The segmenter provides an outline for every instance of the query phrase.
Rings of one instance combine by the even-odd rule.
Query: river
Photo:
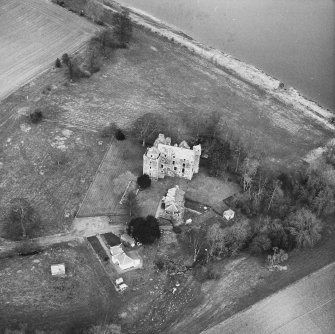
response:
[[[292,86],[299,90],[302,94],[334,112],[335,108],[335,0],[329,0],[119,0],[121,4],[140,9],[178,28],[202,43],[207,44],[255,66],[283,82],[288,86]]]

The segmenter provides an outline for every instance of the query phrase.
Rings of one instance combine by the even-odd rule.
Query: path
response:
[[[333,263],[306,277],[285,289],[255,304],[250,308],[243,312],[239,313],[220,324],[201,333],[204,334],[250,334],[254,333],[261,334],[330,334],[335,333],[335,263]]]
[[[68,242],[75,240],[80,240],[86,237],[93,236],[98,234],[102,234],[106,233],[111,232],[117,235],[121,235],[124,229],[124,224],[109,224],[108,217],[88,217],[84,218],[75,218],[72,225],[72,230],[67,233],[63,233],[35,238],[30,241],[35,242],[42,247],[48,247],[52,245],[61,243]],[[19,242],[7,242],[0,246],[0,254],[11,251],[21,243]]]

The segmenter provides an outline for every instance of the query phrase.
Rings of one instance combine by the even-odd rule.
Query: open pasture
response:
[[[79,49],[97,30],[96,26],[91,23],[87,20],[76,15],[48,1],[42,0],[31,0],[27,1],[19,0],[10,0],[8,1],[0,1],[0,76],[0,100],[4,98],[21,86],[46,69],[55,62],[56,58],[60,58],[63,53],[71,53]]]
[[[22,325],[27,325],[27,330],[36,329],[47,331],[58,330],[64,333],[72,333],[76,330],[100,321],[113,321],[117,315],[116,311],[120,301],[115,289],[91,249],[85,244],[60,244],[35,255],[2,259],[0,261],[0,277],[1,283],[0,306],[0,332],[4,333],[5,328],[15,329]],[[50,265],[65,263],[66,277],[51,276]]]

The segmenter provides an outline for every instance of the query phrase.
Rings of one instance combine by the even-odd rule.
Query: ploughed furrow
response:
[[[56,58],[61,56],[64,52],[72,53],[80,48],[98,29],[94,24],[48,1],[40,0],[20,1],[22,0],[0,1],[0,55],[1,59],[0,68],[0,99],[5,97],[53,64]]]

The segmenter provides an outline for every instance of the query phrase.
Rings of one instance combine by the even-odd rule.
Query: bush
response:
[[[70,59],[69,55],[66,53],[65,52],[62,56],[62,63],[66,65],[67,66],[69,65]]]
[[[125,140],[126,138],[125,134],[121,131],[123,130],[118,129],[115,134],[115,138],[120,141]]]
[[[137,183],[140,188],[140,189],[144,190],[143,189],[149,188],[151,184],[151,180],[149,176],[146,174],[144,174],[140,176],[137,179]]]
[[[61,66],[61,62],[59,58],[57,58],[55,62],[55,66],[56,68],[60,68]]]
[[[109,124],[108,126],[104,127],[101,133],[101,137],[104,138],[109,138],[113,137],[116,133],[117,128],[115,124],[113,123]]]
[[[271,247],[271,241],[267,235],[263,234],[260,234],[258,235],[252,239],[252,241],[249,246],[250,252],[253,254],[258,255],[264,252],[269,250]]]
[[[207,267],[207,279],[210,280],[219,280],[221,277],[221,272],[219,267],[217,267],[219,266],[214,264],[216,263],[210,263]]]
[[[177,226],[173,226],[173,232],[177,234],[181,234],[182,232],[182,231],[181,227]]]
[[[18,245],[15,247],[15,251],[18,255],[23,256],[27,256],[36,254],[40,253],[42,249],[41,248],[39,244],[35,242],[26,240],[22,242]]]
[[[155,264],[158,269],[158,270],[162,271],[164,269],[165,265],[164,261],[161,259],[160,259],[156,261]]]
[[[207,268],[205,266],[198,264],[197,263],[193,269],[192,273],[194,278],[200,283],[204,283],[207,279]]]
[[[30,121],[35,124],[36,124],[42,121],[43,118],[43,114],[41,110],[37,109],[34,112],[29,115]]]
[[[69,60],[68,65],[69,72],[69,76],[72,81],[76,81],[84,77],[88,77],[92,74],[91,73],[87,71],[83,71],[79,65],[76,60]]]

